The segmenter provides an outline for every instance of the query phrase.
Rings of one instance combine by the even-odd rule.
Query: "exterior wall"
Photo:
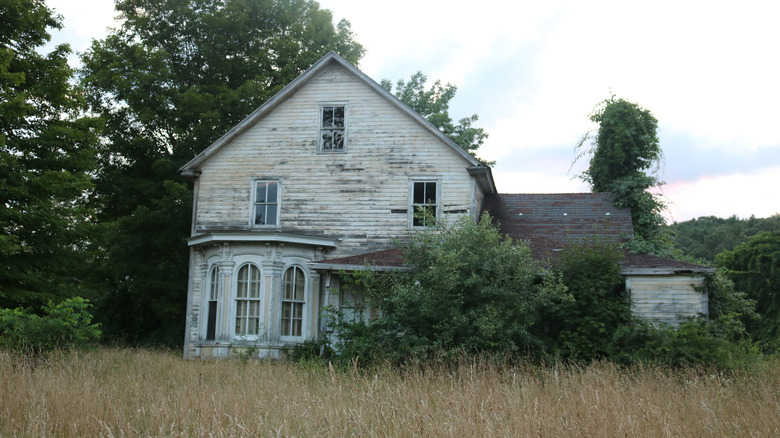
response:
[[[185,339],[185,357],[227,357],[233,350],[253,347],[259,357],[279,358],[281,346],[297,343],[316,337],[318,333],[321,285],[319,273],[308,268],[308,263],[321,257],[321,250],[303,245],[240,243],[222,243],[193,248],[191,252],[191,276],[188,307],[189,314]],[[239,336],[235,335],[237,275],[240,267],[248,263],[254,264],[260,271],[260,333],[256,336]],[[284,271],[293,266],[301,267],[305,277],[305,303],[302,336],[293,338],[281,337],[281,303]],[[218,270],[220,282],[218,290],[216,335],[214,340],[206,340],[207,297],[210,285],[209,275],[215,266]]]
[[[676,275],[631,275],[626,277],[626,286],[631,295],[633,313],[641,318],[652,321],[665,322],[675,326],[679,325],[680,321],[678,315],[687,316],[708,315],[708,305],[707,294],[698,291],[693,288],[703,287],[704,279],[700,276],[678,274]]]
[[[199,180],[194,234],[250,229],[252,178],[278,179],[281,183],[280,232],[342,238],[342,243],[327,257],[342,257],[390,247],[395,239],[403,238],[409,228],[409,203],[410,177],[438,179],[441,184],[440,212],[446,217],[461,214],[481,205],[481,197],[475,199],[473,180],[466,169],[470,164],[432,134],[342,67],[334,65],[326,69],[227,145],[204,164]],[[318,152],[319,115],[322,104],[346,104],[346,152]]]

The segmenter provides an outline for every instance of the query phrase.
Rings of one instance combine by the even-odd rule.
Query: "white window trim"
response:
[[[283,342],[298,342],[310,336],[310,328],[309,330],[310,319],[309,315],[311,302],[311,287],[309,283],[311,278],[310,273],[302,266],[298,264],[290,264],[282,269],[281,282],[281,287],[279,291],[278,318],[277,322],[279,329],[279,339]],[[303,272],[304,280],[304,292],[301,327],[301,336],[286,336],[282,335],[282,317],[284,298],[284,281],[286,273],[292,268],[299,268]]]
[[[249,222],[250,228],[257,229],[279,229],[281,222],[281,212],[283,184],[279,178],[263,177],[254,177],[251,181],[250,199],[249,202],[250,207]],[[257,183],[260,182],[277,182],[277,197],[276,224],[271,224],[259,225],[255,224],[255,214]]]
[[[349,113],[349,107],[346,103],[340,102],[331,102],[327,103],[323,103],[319,104],[318,111],[317,134],[317,152],[324,154],[339,154],[346,153],[348,148]],[[322,148],[323,111],[325,107],[335,107],[340,106],[344,107],[344,125],[343,144],[343,148],[326,150]]]
[[[415,211],[414,204],[414,187],[415,183],[432,182],[436,182],[436,206],[435,217],[439,220],[442,216],[442,181],[441,177],[413,177],[409,179],[408,190],[408,204],[407,208],[408,214],[408,227],[411,229],[425,229],[431,226],[424,226],[414,225],[414,215]]]
[[[230,291],[230,313],[231,317],[230,322],[230,330],[232,339],[239,341],[255,341],[261,338],[265,330],[263,323],[265,313],[263,300],[264,290],[262,270],[258,264],[250,261],[238,264],[232,276]],[[249,265],[253,266],[257,269],[259,285],[259,297],[250,301],[258,301],[259,312],[258,316],[259,320],[258,334],[254,335],[246,335],[236,333],[236,328],[238,304],[238,283],[239,273],[242,268]]]

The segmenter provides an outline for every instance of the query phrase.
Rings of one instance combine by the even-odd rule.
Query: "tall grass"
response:
[[[771,363],[760,369],[727,375],[711,374],[701,370],[671,371],[655,368],[619,369],[609,363],[575,366],[500,365],[493,362],[464,361],[459,367],[420,367],[403,370],[380,367],[370,372],[257,361],[183,361],[178,354],[150,350],[103,349],[92,352],[59,356],[38,364],[0,352],[0,436],[459,436],[780,436],[780,363]]]

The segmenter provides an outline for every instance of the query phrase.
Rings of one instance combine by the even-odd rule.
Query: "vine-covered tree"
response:
[[[476,114],[460,119],[456,125],[449,115],[449,104],[456,94],[457,87],[451,84],[442,85],[440,80],[436,80],[428,90],[424,89],[428,78],[421,72],[417,72],[407,81],[400,79],[396,82],[394,94],[417,113],[429,121],[462,148],[476,158],[476,152],[489,135],[482,129],[472,126],[479,119]],[[393,93],[393,85],[388,79],[381,80],[381,86],[387,90]],[[492,166],[495,162],[485,162]]]
[[[122,27],[110,33],[104,40],[96,41],[82,58],[84,65],[81,77],[94,111],[103,117],[107,126],[93,200],[98,210],[107,257],[101,260],[95,281],[108,289],[99,307],[103,312],[105,333],[109,336],[123,335],[128,341],[162,340],[180,342],[184,323],[188,260],[184,239],[190,231],[192,191],[178,174],[178,169],[332,49],[356,64],[364,50],[354,39],[348,22],[342,21],[334,26],[332,14],[311,0],[119,0],[115,7],[124,19]]]
[[[577,156],[589,155],[589,167],[579,177],[590,185],[593,192],[612,192],[614,205],[619,208],[630,208],[635,237],[634,248],[645,252],[656,253],[664,249],[664,220],[661,214],[665,207],[664,203],[655,195],[649,192],[649,188],[663,184],[658,176],[662,154],[657,133],[657,120],[650,112],[634,103],[613,96],[600,103],[590,117],[591,121],[598,123],[599,127],[595,135],[586,134],[577,147],[582,148],[587,141],[592,139],[591,146]]]
[[[89,173],[94,169],[94,149],[98,124],[94,119],[83,117],[84,102],[79,98],[80,94],[70,82],[74,73],[67,63],[69,45],[59,45],[46,55],[39,53],[43,45],[50,40],[49,29],[61,29],[61,17],[57,16],[40,0],[19,0],[0,2],[0,307],[34,307],[83,293],[78,276],[82,262],[80,249],[85,241],[86,220],[88,216],[83,197],[91,185]]]

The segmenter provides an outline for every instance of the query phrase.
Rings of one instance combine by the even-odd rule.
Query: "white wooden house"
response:
[[[501,222],[508,234],[537,243],[560,240],[560,225],[538,222],[538,227],[512,228],[531,221],[533,214],[522,217],[511,209],[513,203],[527,207],[534,202],[553,205],[556,200],[526,195],[498,195],[490,169],[457,146],[436,128],[340,56],[331,52],[182,168],[181,173],[194,181],[194,203],[190,247],[190,263],[184,357],[224,357],[234,349],[254,347],[260,357],[279,357],[281,347],[317,337],[324,328],[321,310],[329,304],[349,312],[348,292],[339,293],[339,270],[398,268],[401,260],[394,244],[424,223],[412,213],[420,207],[445,220],[468,214],[476,219],[486,207],[494,216],[508,214]],[[589,206],[600,194],[559,195],[574,208],[567,220],[578,220],[577,214],[604,207]],[[626,275],[659,276],[658,263],[634,266]],[[603,230],[604,223],[583,218],[577,232],[586,234]],[[617,235],[630,235],[630,215],[615,214]],[[672,306],[660,318],[672,319],[677,308]],[[684,312],[702,312],[695,307]]]
[[[181,173],[194,181],[194,207],[191,235],[185,357],[216,357],[228,355],[233,348],[249,346],[257,348],[260,356],[277,357],[281,346],[316,337],[321,326],[320,310],[337,298],[329,292],[339,285],[326,260],[354,256],[390,248],[411,229],[425,225],[412,214],[419,205],[442,219],[468,214],[476,218],[485,196],[496,192],[491,171],[358,69],[335,53],[330,53],[182,168]]]

